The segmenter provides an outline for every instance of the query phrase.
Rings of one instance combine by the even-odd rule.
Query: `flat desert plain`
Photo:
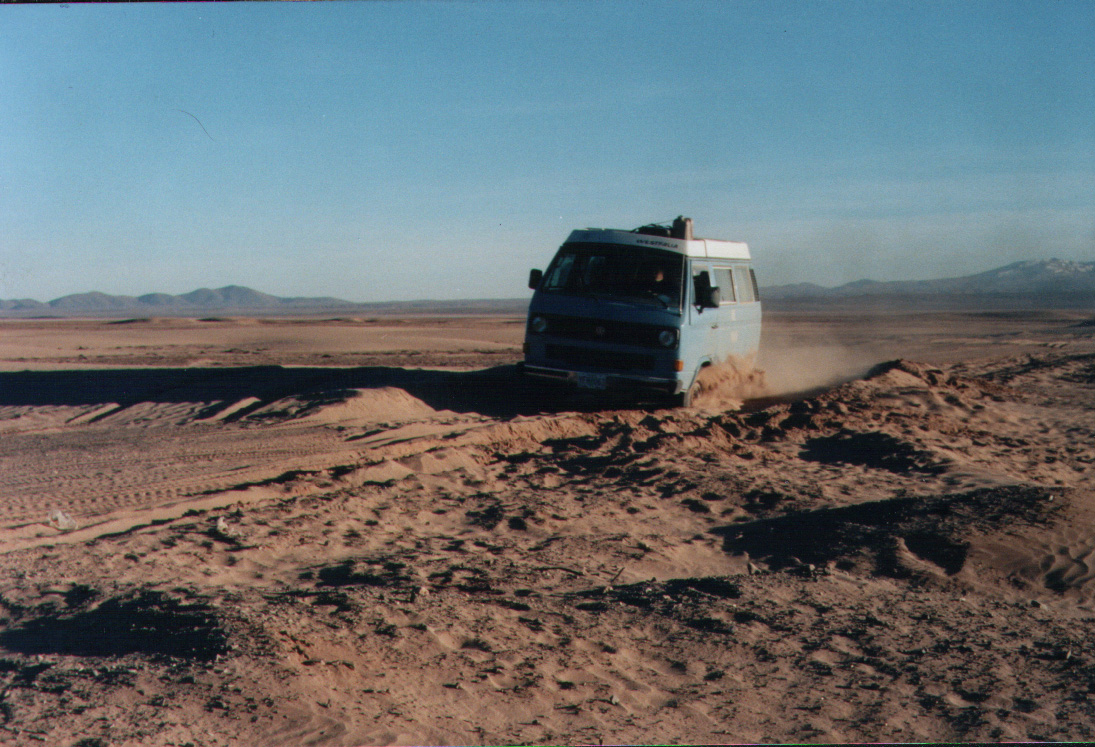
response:
[[[531,386],[517,377],[524,320],[510,317],[267,319],[18,320],[0,322],[0,742],[33,745],[437,744],[1080,740],[1095,738],[1095,318],[1092,312],[907,312],[831,308],[767,313],[759,372],[717,371],[696,407],[682,411],[653,402],[572,397]]]

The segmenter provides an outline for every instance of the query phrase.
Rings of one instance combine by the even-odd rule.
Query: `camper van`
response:
[[[531,270],[528,286],[535,291],[530,304],[525,336],[523,369],[526,374],[590,390],[634,389],[671,397],[678,405],[689,406],[697,390],[697,376],[704,367],[729,360],[750,367],[755,361],[760,342],[761,304],[749,249],[746,243],[692,237],[692,219],[679,217],[670,226],[650,225],[631,230],[591,229],[573,231],[545,271]]]

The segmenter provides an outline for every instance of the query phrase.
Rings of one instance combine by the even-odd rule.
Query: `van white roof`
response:
[[[679,253],[691,257],[750,260],[751,256],[748,246],[745,242],[740,242],[698,238],[690,240],[648,235],[625,230],[590,228],[572,231],[566,243],[603,243],[651,247]]]

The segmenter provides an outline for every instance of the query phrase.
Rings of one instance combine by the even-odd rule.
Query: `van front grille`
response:
[[[548,344],[545,351],[548,358],[570,366],[579,366],[631,371],[649,371],[655,368],[655,357],[650,355],[594,349],[576,346]]]
[[[548,322],[547,333],[557,337],[575,340],[582,340],[647,347],[662,347],[658,340],[658,336],[666,327],[630,322],[615,321],[560,315],[546,314],[542,317]]]

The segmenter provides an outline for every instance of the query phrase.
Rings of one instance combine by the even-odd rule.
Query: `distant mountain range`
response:
[[[99,291],[68,295],[45,303],[31,299],[11,300],[0,300],[0,311],[12,311],[67,315],[94,315],[112,312],[144,312],[153,313],[194,311],[199,312],[232,309],[260,310],[264,309],[325,308],[354,307],[353,303],[333,298],[281,298],[240,286],[233,285],[213,290],[204,288],[180,295],[153,293],[137,297],[108,295]]]
[[[860,280],[831,288],[809,283],[774,286],[762,289],[762,299],[767,300],[864,300],[872,298],[880,300],[928,300],[984,303],[996,299],[1011,299],[1029,302],[1060,302],[1070,306],[1095,306],[1095,262],[1051,260],[1022,261],[974,275],[933,280],[911,281],[886,281]]]
[[[764,287],[761,293],[763,300],[779,303],[866,301],[966,306],[1002,303],[1027,307],[1058,304],[1073,307],[1095,308],[1095,263],[1054,260],[1023,261],[978,274],[954,278],[917,281],[884,281],[862,280],[831,288],[809,283]],[[200,289],[181,295],[153,293],[137,297],[110,295],[98,292],[75,294],[44,302],[29,299],[0,300],[0,317],[133,316],[189,316],[215,313],[249,315],[344,313],[402,313],[425,314],[525,313],[527,299],[358,303],[335,298],[278,297],[233,284],[219,289]]]
[[[213,314],[263,315],[345,313],[400,313],[425,314],[524,313],[528,300],[411,301],[407,302],[357,303],[330,297],[278,297],[241,286],[233,285],[215,289],[204,288],[180,295],[153,293],[136,297],[92,292],[69,295],[46,302],[29,299],[0,300],[0,317],[102,317],[122,315],[131,316],[189,316]]]

